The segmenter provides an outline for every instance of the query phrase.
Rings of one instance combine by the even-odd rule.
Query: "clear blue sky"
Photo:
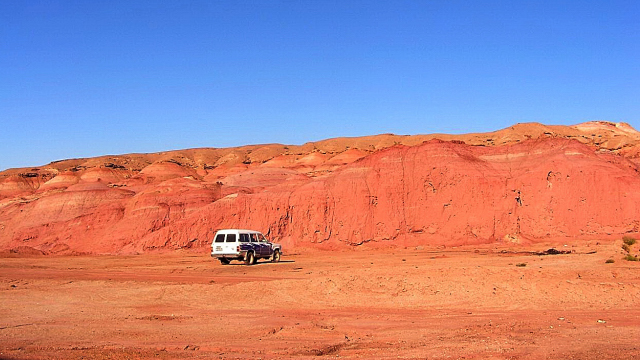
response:
[[[568,125],[593,120],[625,121],[640,130],[640,1],[513,1],[454,1],[298,0],[122,1],[100,0],[58,1],[0,0],[0,168],[38,166],[58,159],[200,147],[223,147],[272,142],[294,144],[341,136],[359,136],[386,133],[404,134],[485,132],[500,129],[521,121]]]

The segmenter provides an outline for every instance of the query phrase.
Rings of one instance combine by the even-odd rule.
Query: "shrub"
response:
[[[527,264],[525,263],[519,263],[515,265],[518,267],[526,267]]]
[[[628,253],[630,252],[630,248],[629,245],[625,244],[623,244],[622,247],[622,249]]]
[[[613,259],[608,259],[604,262],[607,263],[613,263],[616,261]]]
[[[630,261],[639,261],[640,259],[637,257],[630,254],[627,254],[624,258],[625,260]]]
[[[624,244],[631,246],[635,244],[636,243],[636,239],[630,236],[624,236],[623,239]]]

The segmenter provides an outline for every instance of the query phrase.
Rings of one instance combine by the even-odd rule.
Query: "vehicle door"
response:
[[[255,233],[251,233],[253,234],[250,234],[252,245],[254,247],[256,255],[262,257],[264,254],[264,250],[262,245],[259,240],[259,239]]]
[[[212,248],[213,246],[214,253],[218,254],[225,253],[225,239],[226,235],[223,233],[217,233],[214,242]]]
[[[251,241],[251,247],[256,254],[256,257],[259,257],[262,253],[261,254],[260,244],[257,240],[255,234],[248,234],[247,236],[249,237],[249,241]]]
[[[241,233],[239,236],[239,243],[238,245],[240,246],[241,250],[247,250],[248,244],[250,247],[250,240],[249,235],[245,233]]]
[[[258,239],[260,242],[263,253],[262,252],[263,256],[268,257],[272,255],[272,251],[271,246],[268,242],[268,241],[264,236],[264,235],[260,233],[258,234],[257,235]]]
[[[237,242],[237,235],[232,233],[226,235],[226,239],[224,245],[224,253],[228,254],[232,254],[236,252]]]

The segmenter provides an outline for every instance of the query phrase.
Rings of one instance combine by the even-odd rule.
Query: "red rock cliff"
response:
[[[405,136],[386,135],[348,139],[334,139],[299,146],[259,145],[228,149],[197,149],[155,154],[140,154],[62,161],[41,168],[8,170],[0,174],[0,249],[18,251],[28,249],[50,253],[134,253],[157,249],[193,248],[206,250],[216,229],[231,227],[259,229],[288,247],[338,248],[352,246],[410,246],[424,244],[451,245],[496,242],[524,243],[543,240],[606,239],[640,232],[640,180],[638,161],[639,134],[627,125],[599,122],[567,127],[522,124],[497,132],[484,134]]]

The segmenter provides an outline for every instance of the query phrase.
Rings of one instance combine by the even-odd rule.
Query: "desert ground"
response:
[[[338,252],[312,250],[287,253],[279,264],[263,260],[251,267],[238,262],[224,266],[203,252],[182,251],[128,256],[30,256],[5,254],[0,260],[0,359],[170,359],[191,358],[214,359],[313,359],[317,358],[398,359],[640,359],[640,263],[622,260],[621,242],[578,241],[568,246],[554,244],[555,248],[571,254],[538,255],[552,244],[534,244],[525,248],[499,244],[457,247],[430,247],[378,249],[361,248]]]

